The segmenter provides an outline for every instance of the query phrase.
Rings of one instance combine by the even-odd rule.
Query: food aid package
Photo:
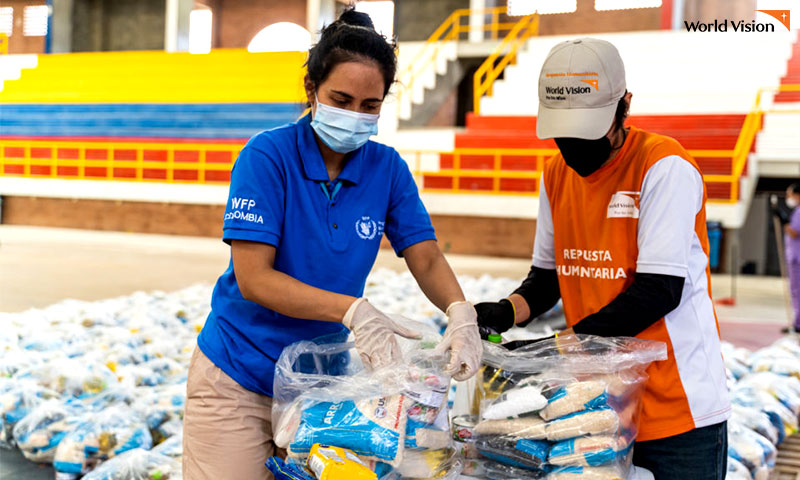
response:
[[[154,447],[152,451],[172,458],[180,462],[183,455],[183,435],[182,429]]]
[[[560,466],[568,466],[572,465],[590,467],[614,463],[629,453],[631,444],[627,439],[611,435],[598,435],[574,438],[556,443],[549,449],[548,464]]]
[[[0,447],[10,448],[14,446],[13,432],[14,426],[34,409],[48,399],[53,399],[57,397],[57,392],[37,384],[31,379],[24,378],[22,379],[1,379],[0,388]]]
[[[117,378],[108,367],[99,363],[92,363],[83,358],[73,358],[65,357],[54,359],[38,367],[17,374],[17,378],[29,378],[61,395],[79,397],[94,395],[117,383]]]
[[[519,341],[510,349],[500,344],[484,342],[483,365],[478,374],[478,400],[479,418],[473,429],[477,451],[492,462],[517,469],[550,475],[546,478],[623,478],[631,472],[632,444],[638,432],[639,414],[647,367],[653,362],[667,359],[666,344],[633,338],[606,338],[591,336],[576,336],[571,343],[557,343],[556,339],[537,340],[521,346]]]
[[[16,424],[13,430],[13,437],[18,447],[26,458],[34,462],[47,463],[53,463],[57,446],[70,430],[82,421],[82,417],[87,414],[87,410],[78,406],[65,404],[55,399],[51,399],[43,402]]]
[[[83,480],[182,480],[181,464],[167,456],[140,448],[134,448],[103,463],[83,477]]]
[[[622,478],[631,478],[632,468],[627,468],[620,465],[615,465],[611,466],[588,467],[580,466],[575,466],[559,467],[552,470],[545,479],[549,480],[618,480]]]
[[[493,461],[488,460],[482,462],[474,468],[474,478],[487,478],[495,480],[537,480],[546,478],[546,473],[542,470],[532,470],[525,468],[521,468]]]
[[[71,478],[77,478],[93,469],[98,463],[135,448],[152,449],[152,439],[144,419],[132,409],[124,405],[115,405],[97,413],[87,416],[64,437],[57,447],[53,465],[60,479],[67,480]]]
[[[741,424],[734,421],[729,421],[727,426],[728,430],[728,439],[729,445],[728,454],[741,463],[750,470],[751,474],[755,475],[757,471],[767,470],[767,475],[770,468],[774,467],[777,457],[777,448],[765,438],[759,434]]]
[[[315,443],[350,449],[366,464],[380,471],[381,478],[391,473],[397,475],[401,466],[435,472],[451,459],[447,455],[427,453],[439,451],[452,451],[447,404],[447,393],[451,379],[442,371],[447,358],[433,350],[441,338],[434,330],[406,319],[397,319],[423,333],[421,341],[398,338],[403,354],[402,362],[373,371],[365,369],[353,343],[346,341],[345,335],[332,335],[311,341],[298,342],[285,348],[276,365],[274,388],[273,421],[276,445],[286,449],[290,459],[307,458]]]
[[[770,421],[770,417],[764,412],[754,407],[746,407],[734,404],[732,407],[732,414],[731,419],[755,431],[765,437],[774,445],[778,445],[780,441],[780,433],[778,428]]]
[[[267,468],[273,475],[276,480],[316,480],[313,474],[307,469],[303,460],[295,458],[291,458],[283,459],[279,457],[270,457],[265,464]]]
[[[726,473],[725,480],[752,480],[753,476],[751,475],[750,470],[746,467],[740,462],[734,458],[729,456],[727,459],[727,469]]]
[[[733,405],[755,408],[765,413],[778,431],[779,443],[789,436],[798,431],[798,417],[788,408],[770,393],[761,389],[756,385],[745,382],[738,382],[731,390],[731,401]]]
[[[543,470],[546,465],[550,444],[545,441],[511,437],[499,435],[495,436],[489,435],[485,436],[478,436],[476,440],[476,448],[484,457],[506,465],[535,470]]]

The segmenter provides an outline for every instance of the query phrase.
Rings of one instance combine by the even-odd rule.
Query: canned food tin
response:
[[[463,415],[455,417],[452,421],[453,439],[459,442],[463,442],[472,441],[474,436],[474,428],[479,419],[477,415]]]

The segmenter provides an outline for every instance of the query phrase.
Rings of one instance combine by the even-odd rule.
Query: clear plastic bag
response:
[[[432,350],[441,337],[421,325],[413,325],[424,334],[422,341],[411,341],[398,338],[405,357],[401,364],[374,371],[364,369],[352,343],[343,343],[344,336],[330,336],[310,342],[299,342],[285,348],[276,365],[274,392],[273,417],[276,445],[287,449],[289,457],[300,458],[306,456],[315,442],[353,450],[363,461],[389,464],[394,470],[402,466],[407,452],[418,451],[424,456],[431,451],[447,450],[451,444],[447,408],[447,392],[450,380],[442,373],[446,358]]]
[[[549,449],[548,464],[559,466],[587,466],[585,467],[604,465],[611,463],[617,463],[620,458],[629,454],[631,445],[626,439],[610,435],[606,436],[600,435],[575,438],[556,443]]]
[[[732,414],[731,419],[755,431],[765,437],[774,445],[778,445],[780,441],[779,429],[771,422],[769,417],[765,412],[753,407],[746,407],[734,404],[732,407]]]
[[[751,384],[743,383],[736,384],[731,392],[731,400],[734,405],[756,408],[767,414],[772,424],[778,429],[779,444],[787,437],[798,431],[798,417],[794,415],[790,410],[771,394]]]
[[[746,467],[740,462],[734,458],[729,456],[727,459],[727,470],[725,480],[752,480],[752,476],[748,468]]]
[[[9,379],[0,386],[0,447],[9,448],[14,447],[13,430],[17,422],[21,421],[34,409],[46,400],[56,398],[58,393],[37,384],[30,379]]]
[[[175,460],[159,453],[140,448],[136,448],[125,452],[103,463],[83,477],[83,480],[182,480],[181,464]]]
[[[727,342],[721,342],[721,349],[725,365],[731,377],[735,380],[739,379],[750,372],[749,363],[749,358],[752,353],[745,349],[736,347],[732,344]]]
[[[795,377],[781,375],[770,372],[752,373],[742,378],[739,383],[741,385],[751,385],[756,388],[771,394],[777,399],[796,416],[800,414],[800,380]]]
[[[547,459],[550,448],[550,443],[546,441],[520,438],[500,435],[496,436],[478,436],[475,443],[477,449],[484,457],[503,464],[526,469],[543,470],[547,463]]]
[[[546,476],[547,480],[618,480],[622,478],[630,478],[632,470],[631,468],[619,465],[608,465],[592,467],[575,466],[559,467],[554,469]]]
[[[17,378],[29,378],[46,387],[55,391],[60,395],[71,396],[79,398],[97,394],[112,386],[117,385],[117,379],[113,372],[106,366],[98,363],[88,363],[84,358],[76,357],[74,358],[66,358],[54,359],[36,368],[18,374]]]
[[[156,444],[173,435],[181,427],[185,408],[185,401],[186,383],[178,383],[152,387],[142,387],[137,389],[138,399],[133,403],[132,408],[138,412],[144,417]]]
[[[480,469],[476,472],[477,478],[487,478],[499,480],[517,480],[520,479],[529,480],[545,479],[546,473],[542,470],[530,470],[492,461],[486,461],[481,464]]]
[[[54,461],[54,468],[61,478],[77,478],[91,470],[100,462],[135,448],[152,449],[152,437],[142,417],[129,407],[122,405],[115,405],[103,411],[89,415],[65,436],[57,448]]]
[[[788,343],[784,343],[764,348],[754,353],[749,359],[750,367],[753,372],[768,372],[800,378],[800,362],[795,354],[787,348]]]
[[[180,461],[183,455],[183,435],[181,430],[154,447],[152,451],[160,454],[165,455],[178,461]]]
[[[734,421],[728,422],[728,439],[729,445],[728,454],[749,469],[754,476],[757,470],[766,468],[768,470],[774,466],[777,458],[777,448],[765,438],[757,433]]]
[[[536,341],[513,350],[491,343],[484,343],[484,365],[478,374],[478,399],[480,418],[474,429],[478,451],[495,462],[517,469],[550,472],[551,478],[616,478],[631,469],[631,446],[637,433],[641,394],[647,377],[645,371],[650,362],[667,359],[666,347],[663,343],[631,338],[605,338],[580,335],[574,344],[559,346],[554,339]]]
[[[305,466],[302,460],[292,458],[282,459],[278,457],[270,457],[265,464],[276,480],[317,480],[314,476]]]
[[[55,399],[44,401],[20,421],[16,425],[13,430],[13,436],[18,447],[27,459],[35,462],[46,463],[51,463],[54,459],[57,446],[70,430],[76,426],[86,414],[86,410],[75,406],[66,405]]]

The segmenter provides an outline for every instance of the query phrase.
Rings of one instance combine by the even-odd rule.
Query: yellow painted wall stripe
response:
[[[249,53],[245,49],[213,50],[205,55],[160,52],[107,52],[41,55],[36,68],[23,70],[19,80],[6,81],[0,93],[0,103],[216,103],[297,102],[306,101],[302,84],[306,54],[302,52]]]

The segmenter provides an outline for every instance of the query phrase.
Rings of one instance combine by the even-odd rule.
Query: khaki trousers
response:
[[[191,480],[274,480],[265,465],[267,458],[274,455],[285,457],[285,451],[277,448],[273,441],[271,418],[272,398],[246,390],[210,361],[199,348],[195,348],[190,364],[187,383],[187,396],[184,420],[183,457],[183,479]]]

